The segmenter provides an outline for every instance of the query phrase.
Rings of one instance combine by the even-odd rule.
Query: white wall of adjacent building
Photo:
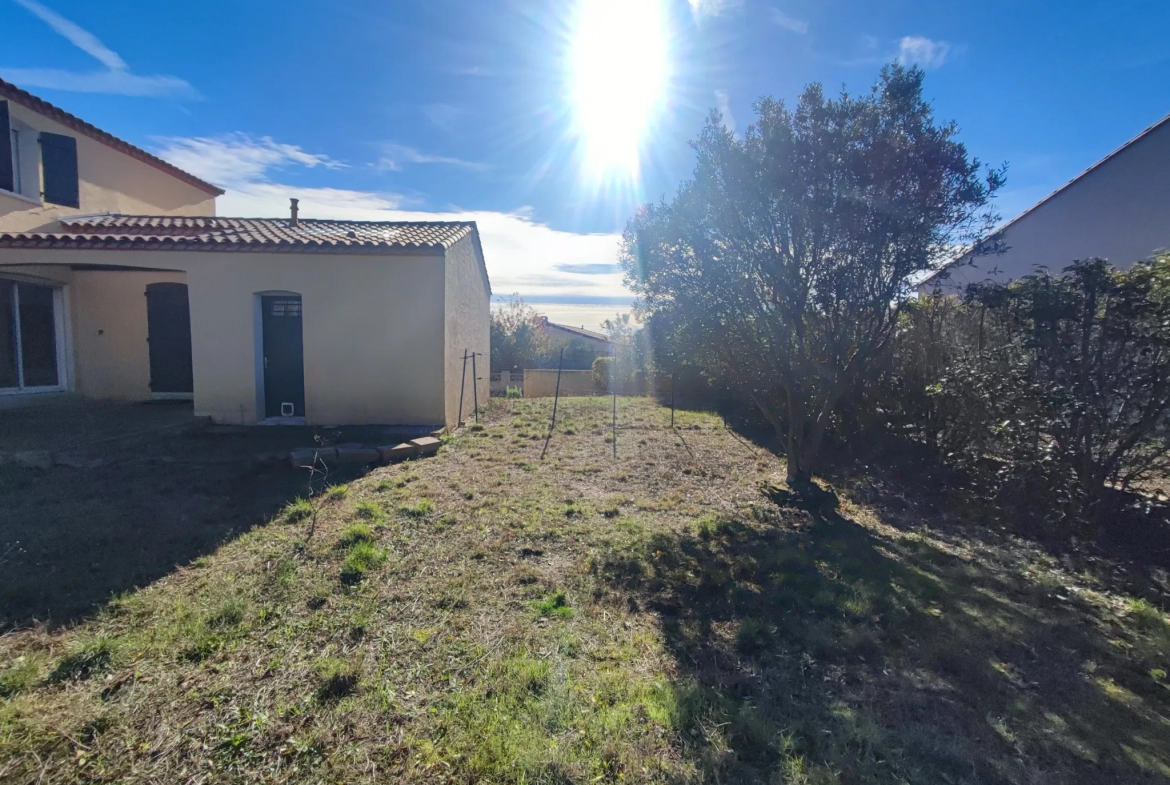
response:
[[[1168,118],[1005,227],[1003,237],[1006,253],[966,259],[951,269],[948,279],[925,282],[918,290],[927,293],[939,285],[946,291],[960,289],[969,283],[988,280],[1006,282],[1031,273],[1041,266],[1058,272],[1079,259],[1102,257],[1123,270],[1161,250],[1170,250],[1170,122]]]

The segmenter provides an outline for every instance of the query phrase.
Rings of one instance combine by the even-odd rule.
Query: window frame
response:
[[[66,360],[67,345],[65,339],[67,326],[65,317],[66,303],[64,287],[43,281],[30,280],[1,274],[0,279],[14,283],[13,300],[13,334],[15,338],[15,354],[17,377],[17,387],[0,387],[0,396],[63,392],[68,389],[67,375],[68,367]],[[23,350],[19,312],[20,299],[19,289],[22,284],[26,286],[37,286],[49,288],[53,295],[53,318],[57,385],[24,386]]]
[[[10,120],[10,129],[9,127],[12,160],[13,184],[12,194],[24,195],[20,140],[21,136],[20,129],[12,125]]]
[[[33,205],[46,206],[42,194],[39,131],[26,123],[10,114],[9,119],[10,141],[13,160],[13,181],[14,189],[10,191],[0,188],[0,194],[19,199]]]

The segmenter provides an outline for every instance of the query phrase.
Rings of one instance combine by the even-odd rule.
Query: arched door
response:
[[[147,285],[146,289],[150,374],[150,388],[154,395],[190,395],[193,391],[192,354],[190,316],[187,285],[182,283],[161,282]]]

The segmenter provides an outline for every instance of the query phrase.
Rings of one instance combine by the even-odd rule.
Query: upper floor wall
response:
[[[0,80],[0,232],[59,231],[58,219],[69,216],[116,212],[125,214],[215,216],[215,198],[222,191],[17,89]]]
[[[1149,129],[1004,227],[1002,234],[1006,252],[963,260],[949,271],[949,276],[926,281],[918,290],[928,293],[938,286],[947,292],[963,288],[969,283],[985,281],[1008,282],[1045,267],[1055,274],[1081,258],[1102,257],[1121,270],[1170,247],[1170,117]]]

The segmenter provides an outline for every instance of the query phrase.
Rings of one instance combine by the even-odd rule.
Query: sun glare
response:
[[[640,153],[655,119],[663,107],[669,75],[668,28],[664,0],[580,0],[572,35],[570,54],[573,112],[586,167],[591,175],[598,178],[627,178],[637,181]]]

